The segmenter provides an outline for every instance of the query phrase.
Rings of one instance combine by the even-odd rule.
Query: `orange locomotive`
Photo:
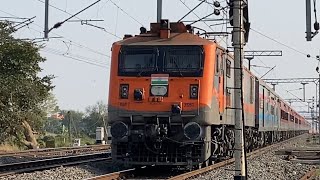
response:
[[[171,165],[185,167],[189,169],[200,166],[205,166],[224,157],[231,157],[233,153],[234,139],[233,96],[233,59],[226,51],[216,43],[193,34],[192,28],[181,23],[171,23],[167,20],[161,20],[161,23],[152,23],[150,31],[140,28],[141,34],[134,37],[128,35],[121,41],[113,43],[109,91],[109,123],[111,127],[113,160],[128,165]],[[303,132],[308,129],[307,125],[297,129],[284,129],[284,134],[278,133],[280,125],[280,110],[269,115],[269,111],[261,111],[266,108],[280,109],[280,105],[269,105],[266,98],[271,97],[270,93],[278,96],[245,68],[244,73],[244,105],[247,142],[246,146],[248,151],[268,143]],[[259,93],[261,88],[269,92],[269,96]],[[278,121],[266,118],[271,116]],[[299,117],[301,122],[306,122],[303,118]]]

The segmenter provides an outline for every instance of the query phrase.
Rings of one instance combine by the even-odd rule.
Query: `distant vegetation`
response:
[[[41,130],[43,120],[46,114],[44,106],[53,88],[52,83],[53,76],[50,75],[41,77],[37,76],[42,70],[39,65],[46,60],[40,56],[39,51],[40,47],[30,41],[25,41],[14,38],[13,34],[16,30],[8,23],[0,22],[0,105],[0,142],[7,142],[14,143],[26,146],[29,148],[37,148],[38,144],[33,132]]]
[[[33,149],[40,147],[46,147],[48,143],[51,146],[69,146],[71,143],[69,136],[73,138],[82,138],[81,143],[94,143],[95,131],[97,126],[103,126],[107,116],[106,105],[100,102],[95,105],[88,107],[85,112],[80,112],[69,110],[60,110],[52,93],[54,87],[52,84],[53,75],[48,75],[40,77],[39,74],[42,70],[39,64],[45,62],[45,58],[41,57],[39,50],[42,48],[31,41],[21,40],[14,37],[15,30],[10,23],[0,22],[0,116],[0,147],[14,146],[22,149],[26,148]],[[48,117],[47,115],[60,111],[61,119],[52,116]]]
[[[55,140],[55,144],[57,147],[68,146],[72,143],[69,138],[69,131],[71,130],[70,134],[73,139],[77,138],[81,138],[81,144],[95,144],[95,135],[96,127],[105,127],[104,121],[107,125],[107,118],[108,120],[107,111],[107,106],[101,102],[98,102],[94,105],[86,108],[85,112],[82,112],[70,110],[69,111],[63,110],[59,110],[60,114],[63,118],[61,120],[56,118],[50,117],[44,122],[44,130],[46,133],[46,135],[53,136]]]

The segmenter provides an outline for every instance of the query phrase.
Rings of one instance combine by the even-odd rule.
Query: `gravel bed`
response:
[[[275,156],[274,151],[270,151],[260,156],[256,157],[252,159],[248,159],[248,179],[267,180],[294,180],[298,179],[303,176],[306,172],[313,168],[318,167],[313,165],[307,165],[288,161],[284,160],[283,156]],[[120,170],[120,168],[108,162],[95,162],[90,164],[68,167],[63,167],[55,168],[48,170],[6,176],[4,177],[0,177],[0,180],[13,180],[17,179],[32,180],[59,180],[84,179],[108,173],[114,172]],[[234,173],[234,164],[232,164],[227,166],[207,173],[194,178],[192,179],[199,179],[208,180],[215,179],[220,180],[229,179],[233,179]],[[276,150],[284,148],[297,147],[301,147],[310,146],[310,143],[307,143],[306,140],[308,136],[306,134],[304,137],[291,141],[285,144],[280,147],[273,149]]]
[[[24,157],[18,157],[6,156],[2,156],[4,157],[0,157],[0,165],[5,164],[16,163],[23,162],[27,161],[36,160],[36,158]]]
[[[318,167],[314,165],[299,164],[301,163],[287,161],[281,156],[275,155],[275,151],[281,149],[285,148],[300,147],[305,147],[310,145],[310,143],[306,142],[308,135],[304,135],[302,138],[296,139],[289,142],[275,149],[257,157],[247,160],[248,166],[248,179],[267,180],[297,180],[303,176],[307,172],[313,168]],[[199,176],[192,179],[197,179],[210,180],[215,179],[220,180],[229,179],[233,179],[234,173],[234,164],[229,164],[231,165],[226,166]]]
[[[54,180],[75,180],[84,179],[104,174],[113,172],[118,170],[118,167],[117,167],[113,165],[109,163],[111,162],[92,162],[94,163],[89,163],[85,165],[74,166],[68,167],[60,167],[47,170],[33,172],[31,173],[26,173],[11,175],[0,177],[0,180]]]

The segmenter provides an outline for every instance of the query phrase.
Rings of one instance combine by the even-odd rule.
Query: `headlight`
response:
[[[129,85],[127,84],[120,84],[120,98],[123,99],[128,99],[129,95]]]
[[[117,138],[115,139],[119,139],[123,138],[123,137],[128,135],[128,126],[124,123],[120,121],[113,123],[111,127],[111,131],[110,129],[112,137]]]
[[[165,96],[167,93],[167,86],[152,86],[151,89],[151,94],[155,96]]]
[[[198,85],[190,85],[190,98],[193,99],[197,99],[198,97],[198,89],[199,89]]]
[[[184,134],[187,138],[191,140],[195,140],[199,138],[202,134],[202,130],[200,125],[198,123],[194,122],[191,122],[187,123],[184,127]]]

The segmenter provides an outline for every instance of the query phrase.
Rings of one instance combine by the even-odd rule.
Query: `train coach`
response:
[[[144,28],[140,28],[140,34],[135,36],[125,35],[124,39],[113,44],[110,75],[108,111],[112,138],[112,158],[115,162],[131,166],[147,165],[174,166],[190,169],[198,167],[206,166],[216,161],[233,156],[234,140],[234,80],[233,56],[215,42],[201,37],[194,33],[191,26],[185,26],[182,22],[172,23],[162,19],[160,23],[152,23],[149,32]],[[309,131],[310,126],[303,117],[296,112],[287,104],[270,88],[261,80],[244,67],[243,72],[244,109],[245,125],[246,150],[250,151],[256,148]]]

